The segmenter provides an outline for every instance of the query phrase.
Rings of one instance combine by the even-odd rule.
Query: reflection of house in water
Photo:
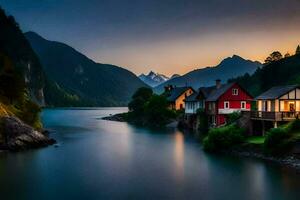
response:
[[[299,115],[300,109],[300,87],[297,85],[291,85],[287,86],[280,86],[274,87],[268,90],[257,97],[256,96],[257,111],[251,111],[251,120],[261,121],[263,126],[270,126],[270,122],[273,127],[277,127],[279,122],[281,125],[282,123],[296,119]]]
[[[169,103],[171,109],[178,110],[184,109],[185,107],[185,99],[189,96],[193,94],[195,92],[193,88],[191,87],[178,87],[170,85],[169,85],[165,87],[165,94]]]

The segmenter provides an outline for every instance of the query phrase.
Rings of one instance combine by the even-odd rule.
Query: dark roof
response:
[[[228,84],[223,84],[219,87],[221,88],[216,88],[216,86],[213,87],[213,89],[209,89],[212,91],[209,93],[209,95],[206,100],[209,101],[214,101],[218,100],[220,96],[224,94],[227,90],[235,84],[236,83],[226,83]]]
[[[213,91],[216,89],[216,86],[212,86],[208,87],[203,87],[199,88],[199,90],[204,96],[204,98],[208,98],[208,97],[211,93]]]
[[[199,100],[197,98],[199,94],[198,92],[194,92],[193,94],[187,97],[186,96],[185,102],[194,102]]]
[[[174,102],[179,96],[183,94],[186,90],[191,89],[193,90],[193,88],[189,87],[175,87],[169,92],[171,93],[167,96],[167,100],[171,102]]]
[[[288,85],[286,86],[279,86],[273,87],[270,89],[266,91],[254,99],[258,100],[256,99],[263,99],[261,100],[268,99],[276,99],[280,97],[294,89],[300,87],[297,85]]]

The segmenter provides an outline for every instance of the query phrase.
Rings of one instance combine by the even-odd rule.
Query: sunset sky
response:
[[[208,1],[196,0],[83,0],[0,0],[0,5],[5,9],[7,13],[15,16],[23,31],[31,30],[50,40],[61,41],[75,48],[97,62],[115,64],[126,68],[137,74],[146,73],[151,70],[170,75],[176,73],[183,74],[196,68],[216,65],[224,58],[236,54],[248,59],[263,61],[266,56],[274,50],[280,50],[283,54],[287,52],[294,53],[296,47],[300,42],[300,0],[212,0]]]

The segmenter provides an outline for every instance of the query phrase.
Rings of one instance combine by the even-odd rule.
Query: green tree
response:
[[[168,103],[166,97],[159,95],[154,95],[150,98],[149,102],[146,103],[145,108],[145,116],[148,124],[150,125],[159,127],[163,126],[169,122],[170,122],[171,119],[176,117],[176,113],[168,108]]]
[[[144,106],[146,102],[150,99],[153,94],[153,93],[152,89],[144,87],[142,87],[137,90],[132,97],[132,101],[129,103],[128,107],[130,111],[142,114],[144,110]]]
[[[265,60],[265,64],[269,64],[269,63],[280,60],[284,57],[282,55],[279,51],[275,51],[269,55]]]
[[[296,49],[296,50],[295,54],[298,55],[296,54],[300,54],[300,45],[298,45]]]

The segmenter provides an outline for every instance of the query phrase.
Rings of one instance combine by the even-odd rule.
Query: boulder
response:
[[[51,139],[46,135],[34,129],[30,126],[24,123],[19,119],[13,116],[6,116],[2,118],[2,130],[0,134],[2,134],[2,139],[0,142],[0,148],[8,150],[16,151],[47,146],[55,143],[56,141],[53,139]]]

